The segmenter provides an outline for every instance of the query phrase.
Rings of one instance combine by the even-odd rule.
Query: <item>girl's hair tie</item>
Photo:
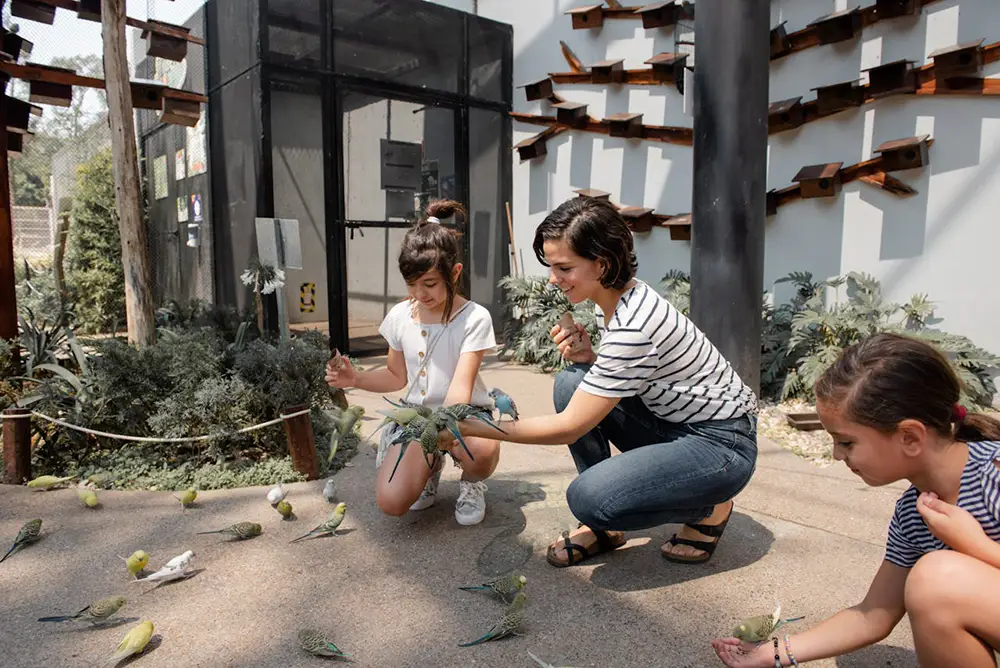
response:
[[[952,421],[956,423],[960,423],[964,420],[967,415],[966,408],[956,403],[953,408],[952,417]]]
[[[429,216],[425,219],[427,223],[432,223],[439,224],[442,222],[435,216]]]

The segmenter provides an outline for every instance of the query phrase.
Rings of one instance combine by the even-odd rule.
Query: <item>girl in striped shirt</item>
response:
[[[920,665],[937,668],[995,668],[994,653],[1000,646],[1000,421],[983,414],[968,414],[959,404],[961,383],[944,356],[930,345],[905,336],[883,333],[847,348],[816,385],[817,412],[834,441],[834,455],[870,486],[883,486],[905,478],[913,484],[898,501],[889,528],[885,557],[864,600],[803,633],[751,646],[732,637],[712,642],[718,655],[731,668],[771,668],[842,655],[883,640],[908,613]]]

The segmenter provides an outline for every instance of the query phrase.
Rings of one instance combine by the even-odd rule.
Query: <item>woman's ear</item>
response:
[[[462,263],[459,262],[454,265],[452,272],[452,279],[453,283],[457,284],[462,271],[464,267]]]

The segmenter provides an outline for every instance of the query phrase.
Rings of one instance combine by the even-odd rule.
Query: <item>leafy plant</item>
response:
[[[690,313],[690,289],[691,287],[689,275],[679,270],[670,270],[661,280],[661,294],[678,310],[686,316]]]

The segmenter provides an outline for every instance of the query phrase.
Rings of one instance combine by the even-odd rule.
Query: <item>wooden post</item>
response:
[[[8,408],[3,411],[3,453],[5,476],[5,481],[9,484],[20,484],[31,478],[31,459],[30,418],[17,416],[30,416],[30,410],[21,408]],[[14,419],[5,419],[12,416]]]
[[[61,307],[65,308],[66,290],[64,270],[64,259],[70,221],[70,215],[67,213],[60,216],[56,231],[56,241],[53,253],[53,270],[59,302]]]
[[[283,423],[294,469],[303,474],[311,481],[319,477],[319,471],[315,440],[310,417],[307,413],[294,417],[285,419]],[[301,405],[286,408],[286,414],[290,414],[305,410],[308,406]]]
[[[141,193],[130,81],[126,53],[125,27],[126,23],[125,0],[102,0],[101,6],[105,78],[111,135],[116,201],[118,212],[125,282],[125,299],[129,342],[139,346],[149,345],[155,342],[155,325],[151,273],[148,257],[146,228],[142,216],[140,199]]]
[[[9,176],[8,143],[6,127],[7,111],[7,96],[0,90],[0,338],[15,341],[18,337],[18,327],[16,297],[13,246],[13,236]],[[12,346],[11,369],[0,369],[12,376],[20,374],[20,351],[18,346]]]
[[[512,221],[510,203],[506,201],[506,212],[509,231],[509,248],[511,256],[512,266],[511,265],[512,271],[514,277],[518,277],[519,273],[516,253],[515,248],[514,233]]]

